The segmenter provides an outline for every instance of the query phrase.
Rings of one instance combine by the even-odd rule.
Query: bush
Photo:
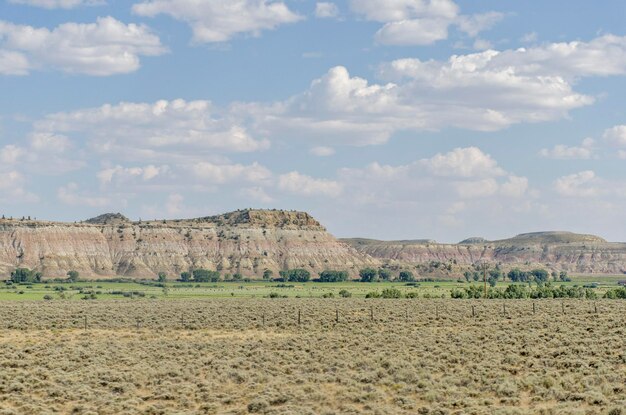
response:
[[[381,296],[383,298],[402,298],[402,294],[401,291],[395,288],[387,288],[382,291]]]
[[[53,297],[51,295],[47,294],[45,295],[44,295],[43,299],[49,301],[49,300],[53,300]]]
[[[322,298],[334,298],[334,294],[331,292],[327,293],[322,294]]]
[[[408,298],[419,298],[419,294],[416,292],[409,292],[405,294],[405,297]]]
[[[79,274],[78,272],[74,270],[71,270],[67,272],[68,281],[73,283],[78,281],[79,279]]]
[[[374,292],[370,292],[366,294],[365,298],[380,298],[381,296],[381,294],[379,292],[375,291]]]
[[[339,291],[339,295],[344,298],[347,298],[352,297],[352,293],[345,289],[343,289]]]

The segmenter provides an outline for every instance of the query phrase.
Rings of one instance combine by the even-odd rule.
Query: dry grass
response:
[[[0,303],[0,414],[202,414],[206,413],[327,414],[625,414],[626,400],[626,302],[599,301],[597,315],[591,302],[567,300],[564,315],[561,301],[537,301],[537,314],[533,314],[531,301],[506,301],[506,316],[500,301],[421,300],[303,299],[215,300],[169,301],[34,302]],[[302,311],[301,325],[297,324],[298,309]],[[89,329],[83,329],[86,315]],[[477,316],[471,317],[474,304]]]

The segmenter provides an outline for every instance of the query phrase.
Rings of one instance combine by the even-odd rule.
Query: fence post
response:
[[[472,317],[475,317],[475,306],[473,305],[471,306],[472,310]]]
[[[337,308],[336,310],[336,323],[340,322],[339,321],[339,313]]]
[[[370,318],[373,323],[374,319],[373,306],[370,306]]]
[[[536,312],[536,305],[534,301],[533,303],[533,314],[537,313]]]
[[[597,303],[598,302],[594,302],[594,310],[595,314],[598,314]]]
[[[503,306],[503,316],[506,317],[506,304],[504,301]]]
[[[439,319],[438,306],[437,304],[436,306],[436,317],[437,321]]]
[[[85,314],[84,319],[84,330],[87,330],[88,328],[87,320],[87,316]]]
[[[562,314],[565,314],[564,300],[563,302],[562,300]]]
[[[302,310],[298,309],[298,326],[302,325],[301,324],[301,311]]]
[[[262,324],[264,328],[265,326],[265,312],[263,312],[262,315]]]

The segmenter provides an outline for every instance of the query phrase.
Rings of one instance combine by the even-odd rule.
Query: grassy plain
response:
[[[618,300],[510,300],[374,299],[215,298],[162,301],[151,299],[84,301],[0,301],[0,414],[323,414],[623,414],[626,407],[626,302]]]
[[[0,300],[41,300],[47,295],[55,299],[61,297],[54,287],[62,287],[65,299],[81,299],[85,296],[80,289],[86,292],[95,292],[98,299],[116,299],[124,298],[124,293],[138,292],[147,297],[167,299],[200,298],[262,298],[274,293],[291,298],[315,298],[330,294],[337,296],[341,290],[349,291],[353,297],[364,297],[367,293],[393,287],[398,289],[404,293],[417,292],[420,297],[450,297],[450,289],[467,287],[470,283],[454,280],[419,282],[414,286],[399,282],[386,282],[364,283],[352,281],[337,283],[325,283],[313,282],[301,283],[289,282],[285,283],[258,281],[248,282],[184,283],[170,281],[166,283],[167,291],[160,287],[131,282],[93,282],[62,283],[46,282],[39,284],[30,284],[7,286],[0,285]],[[626,279],[626,276],[590,276],[574,275],[571,282],[561,283],[554,283],[555,285],[580,286],[597,283],[597,293],[601,296],[607,289],[617,287],[617,282]],[[503,288],[509,284],[500,282],[497,286]],[[473,284],[483,284],[479,281]]]

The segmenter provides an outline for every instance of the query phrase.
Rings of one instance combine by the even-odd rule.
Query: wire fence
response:
[[[487,325],[495,321],[520,320],[540,322],[546,319],[577,319],[588,322],[598,319],[609,319],[624,323],[626,319],[626,300],[498,300],[334,299],[199,299],[195,300],[137,300],[71,301],[0,303],[0,329],[7,330],[119,329],[188,330],[220,330],[285,329],[315,327],[348,329],[352,327],[368,325],[372,327],[383,326],[392,329],[395,324],[410,325],[417,328],[463,324]]]

